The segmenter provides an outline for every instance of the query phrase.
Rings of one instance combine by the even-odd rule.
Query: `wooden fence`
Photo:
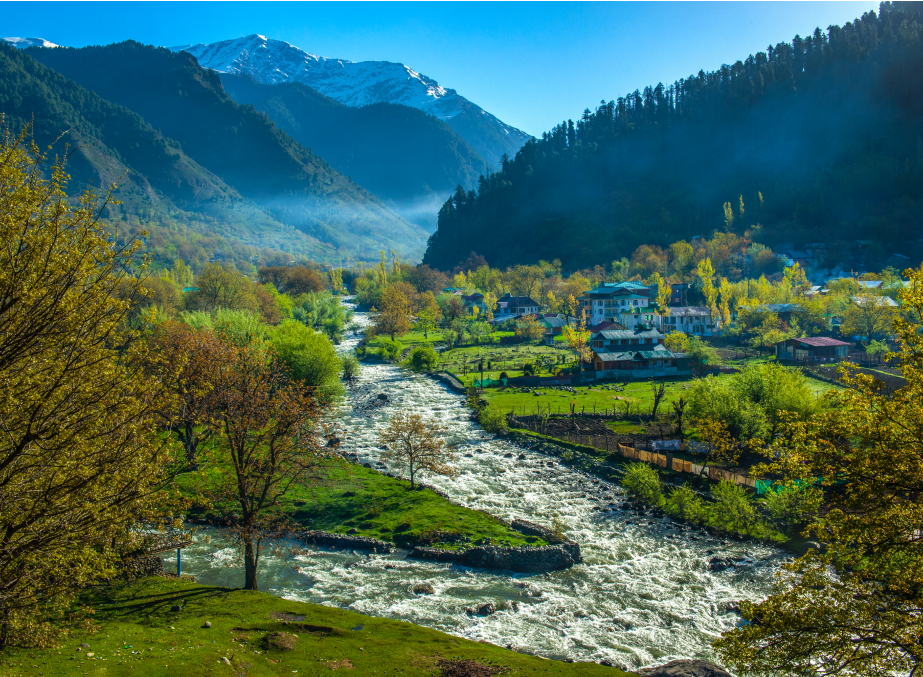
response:
[[[670,454],[663,454],[636,449],[619,443],[617,450],[623,457],[648,463],[677,472],[687,473],[699,476],[703,476],[716,481],[725,481],[744,486],[755,488],[756,484],[755,479],[750,477],[711,466],[703,465],[698,465],[689,461],[675,458]]]

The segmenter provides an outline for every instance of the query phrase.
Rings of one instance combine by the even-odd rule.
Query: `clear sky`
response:
[[[577,118],[583,109],[659,82],[669,83],[702,70],[713,70],[774,44],[836,23],[841,25],[878,6],[876,2],[831,2],[613,2],[609,3],[557,2],[411,2],[261,3],[239,2],[103,2],[1,2],[0,27],[4,37],[41,37],[58,44],[76,47],[130,39],[163,46],[215,41],[257,33],[287,41],[314,54],[357,61],[382,60],[401,62],[453,89],[511,125],[537,136],[566,118]]]

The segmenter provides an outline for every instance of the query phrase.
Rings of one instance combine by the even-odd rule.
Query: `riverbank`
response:
[[[338,459],[326,468],[324,476],[313,483],[294,487],[282,505],[285,512],[299,529],[370,538],[390,543],[403,548],[422,546],[456,549],[471,544],[487,544],[506,547],[543,546],[548,543],[540,537],[519,532],[497,517],[456,504],[431,488],[411,489],[409,481],[397,478],[375,469]],[[196,474],[190,473],[181,478],[181,487],[191,495],[197,482],[207,482],[214,469],[205,469]],[[221,514],[206,514],[203,509],[192,513],[194,519],[220,525],[223,521]]]
[[[318,675],[343,670],[352,675],[442,675],[463,661],[504,668],[511,675],[563,675],[625,677],[631,673],[593,663],[571,663],[542,659],[483,642],[472,641],[401,621],[389,620],[325,606],[287,600],[261,593],[155,577],[120,586],[91,588],[80,601],[93,608],[97,632],[76,632],[58,649],[10,649],[0,655],[2,674],[14,677],[42,677],[62,675],[115,676],[142,674],[146,677],[196,677],[245,674],[254,677],[274,675]],[[469,672],[473,675],[496,674],[488,672]]]
[[[720,514],[708,509],[700,511],[693,520],[686,518],[666,506],[668,496],[664,495],[657,503],[636,496],[624,507],[626,511],[667,517],[679,523],[699,527],[713,536],[734,538],[743,541],[750,541],[780,547],[797,556],[803,555],[808,549],[821,547],[798,534],[785,534],[766,525],[757,530],[736,529],[722,518]],[[514,428],[509,431],[510,438],[525,448],[560,458],[562,463],[589,473],[606,481],[621,484],[627,468],[635,462],[614,453],[607,453],[594,447],[572,443],[549,436]],[[663,489],[668,490],[681,487],[689,487],[708,508],[709,492],[720,483],[706,478],[677,472],[646,464],[650,471],[655,474]],[[759,503],[763,498],[757,497],[753,503]]]

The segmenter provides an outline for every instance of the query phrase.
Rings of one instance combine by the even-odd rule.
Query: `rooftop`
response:
[[[846,346],[850,345],[850,343],[827,337],[808,337],[804,338],[794,339],[802,344],[815,347]]]

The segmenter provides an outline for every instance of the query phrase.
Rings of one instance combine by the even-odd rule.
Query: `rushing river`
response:
[[[377,464],[376,431],[396,408],[404,405],[443,421],[458,448],[458,478],[424,477],[424,481],[445,491],[455,502],[508,519],[524,518],[548,525],[555,514],[564,522],[568,536],[581,544],[584,562],[568,570],[539,575],[484,571],[405,559],[405,552],[377,555],[313,547],[307,554],[292,557],[283,553],[264,556],[260,566],[260,589],[281,597],[341,607],[368,614],[405,620],[471,639],[518,647],[549,658],[598,661],[607,659],[630,670],[680,657],[711,658],[710,641],[740,621],[727,607],[740,599],[758,599],[768,594],[774,575],[787,555],[767,546],[720,540],[666,518],[643,517],[616,509],[622,500],[613,485],[561,465],[546,455],[525,451],[525,460],[516,459],[524,450],[485,432],[469,419],[461,397],[429,378],[407,375],[393,365],[362,365],[360,383],[343,403],[342,426],[347,430],[344,450],[358,453],[361,461]],[[183,552],[183,569],[203,584],[240,586],[244,575],[236,553],[217,529],[196,533],[196,542]],[[487,617],[469,616],[464,609],[484,602],[505,602],[505,609]],[[742,565],[720,572],[710,572],[706,566],[713,555],[740,560]],[[389,404],[365,413],[360,406],[378,392],[390,395]],[[412,585],[428,581],[437,591],[432,595],[413,595]],[[340,348],[350,350],[357,340],[349,338]]]

